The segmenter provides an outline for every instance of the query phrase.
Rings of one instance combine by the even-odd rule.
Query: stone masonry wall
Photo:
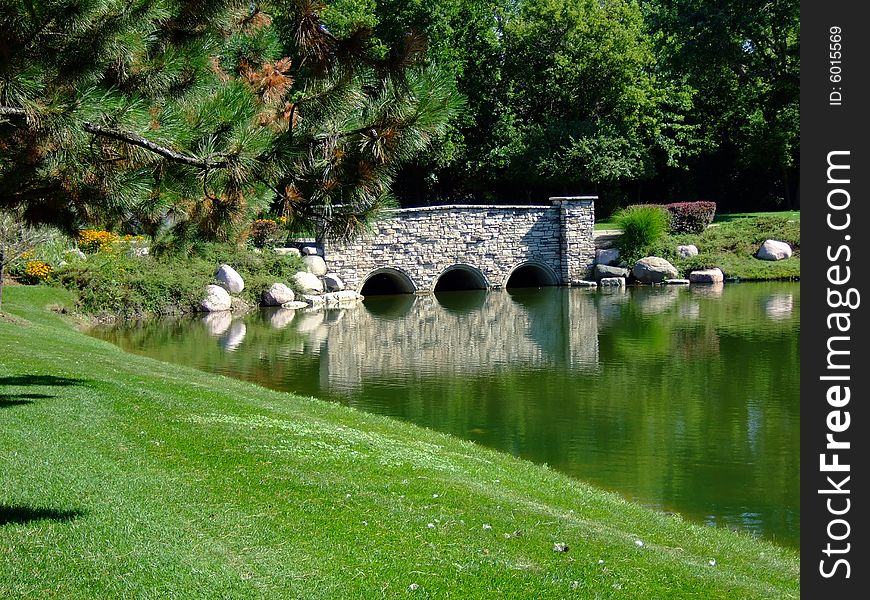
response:
[[[530,262],[551,273],[555,283],[566,284],[587,277],[594,260],[592,233],[594,218],[594,198],[558,198],[549,206],[443,206],[396,210],[388,218],[376,223],[372,232],[347,243],[327,243],[324,249],[329,270],[340,274],[350,289],[359,290],[369,275],[380,269],[393,269],[407,275],[417,292],[432,290],[438,278],[447,270],[458,265],[478,270],[491,288],[503,287],[514,269]]]

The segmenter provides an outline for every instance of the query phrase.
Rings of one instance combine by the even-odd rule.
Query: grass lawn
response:
[[[0,339],[0,597],[127,598],[131,597],[228,598],[618,598],[777,599],[799,597],[798,553],[727,531],[688,524],[678,517],[654,512],[539,466],[418,427],[316,400],[270,391],[254,385],[132,355],[76,331],[66,316],[45,310],[47,305],[72,304],[67,292],[39,287],[11,286],[5,289]],[[568,552],[553,551],[556,543],[568,544]]]

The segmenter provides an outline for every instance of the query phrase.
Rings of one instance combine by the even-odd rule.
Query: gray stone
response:
[[[756,257],[762,260],[775,261],[786,259],[792,256],[793,251],[789,244],[785,242],[769,239],[763,243],[757,252]]]
[[[206,286],[204,299],[200,302],[200,310],[207,312],[212,312],[229,311],[231,307],[231,298],[226,290],[218,285],[211,284]]]
[[[269,288],[262,293],[262,304],[265,306],[280,306],[288,302],[291,302],[295,300],[295,295],[292,289],[281,283],[273,283]]]
[[[282,308],[291,310],[295,310],[308,307],[308,303],[300,301],[293,301],[282,304]]]
[[[230,266],[226,264],[222,264],[215,273],[215,279],[221,287],[222,287],[232,294],[239,294],[244,288],[244,282],[241,276]]]
[[[327,268],[324,260],[322,257],[315,255],[307,255],[303,256],[303,260],[309,273],[311,273],[319,277],[325,275],[327,272]]]
[[[643,283],[660,283],[666,279],[674,279],[679,277],[679,273],[675,267],[668,261],[659,257],[652,256],[642,258],[637,262],[632,270],[633,277]]]
[[[689,285],[690,282],[689,279],[665,279],[662,283],[665,285]]]
[[[605,277],[598,282],[599,286],[604,287],[625,287],[626,283],[626,279],[623,277]]]
[[[326,300],[324,295],[304,294],[302,298],[309,306],[317,308],[318,307],[322,307],[326,305]]]
[[[599,280],[603,278],[621,277],[623,278],[628,276],[630,272],[627,268],[599,264],[595,266],[595,279]]]
[[[619,250],[615,248],[606,248],[597,250],[596,255],[596,263],[602,265],[618,265],[619,261]]]
[[[324,283],[326,291],[334,292],[341,291],[345,289],[345,284],[341,278],[337,274],[333,273],[327,273],[323,278]]]
[[[364,297],[355,291],[348,290],[344,291],[338,291],[325,294],[322,297],[327,305],[333,305],[358,302],[364,299]]]
[[[577,281],[571,282],[571,286],[575,287],[586,288],[593,288],[598,286],[597,282],[584,280]]]
[[[315,274],[299,271],[293,277],[294,281],[303,292],[312,293],[320,293],[324,290],[322,281]]]
[[[315,246],[309,245],[305,245],[301,250],[301,254],[305,256],[323,256],[324,254],[322,249]]]
[[[294,256],[298,257],[302,255],[298,248],[275,248],[274,250],[276,254],[283,256]]]
[[[680,258],[687,258],[693,256],[697,256],[699,253],[697,246],[691,244],[689,245],[681,245],[677,246],[677,252]]]
[[[724,274],[721,269],[716,268],[702,270],[692,271],[689,276],[690,283],[700,283],[707,284],[724,283]]]

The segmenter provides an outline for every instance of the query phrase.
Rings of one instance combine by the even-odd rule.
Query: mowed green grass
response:
[[[652,511],[542,467],[422,428],[320,401],[266,390],[254,385],[132,355],[76,331],[66,317],[46,310],[46,305],[72,303],[66,292],[39,287],[8,287],[2,309],[13,316],[0,321],[0,597],[127,598],[620,598],[777,599],[799,597],[799,562],[796,552],[727,531],[688,524],[678,517]],[[568,544],[567,552],[554,552],[555,543]]]

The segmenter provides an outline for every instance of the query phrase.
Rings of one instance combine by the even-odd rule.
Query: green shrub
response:
[[[623,232],[615,241],[615,245],[619,249],[622,260],[630,266],[640,259],[647,255],[649,248],[655,245],[667,234],[669,226],[669,214],[663,207],[654,205],[633,205],[619,211],[613,216],[613,220]]]
[[[707,201],[698,201],[696,202],[682,202],[667,204],[663,206],[670,213],[670,231],[675,234],[688,233],[701,233],[711,224],[715,216],[716,210],[716,206],[715,202]]]

